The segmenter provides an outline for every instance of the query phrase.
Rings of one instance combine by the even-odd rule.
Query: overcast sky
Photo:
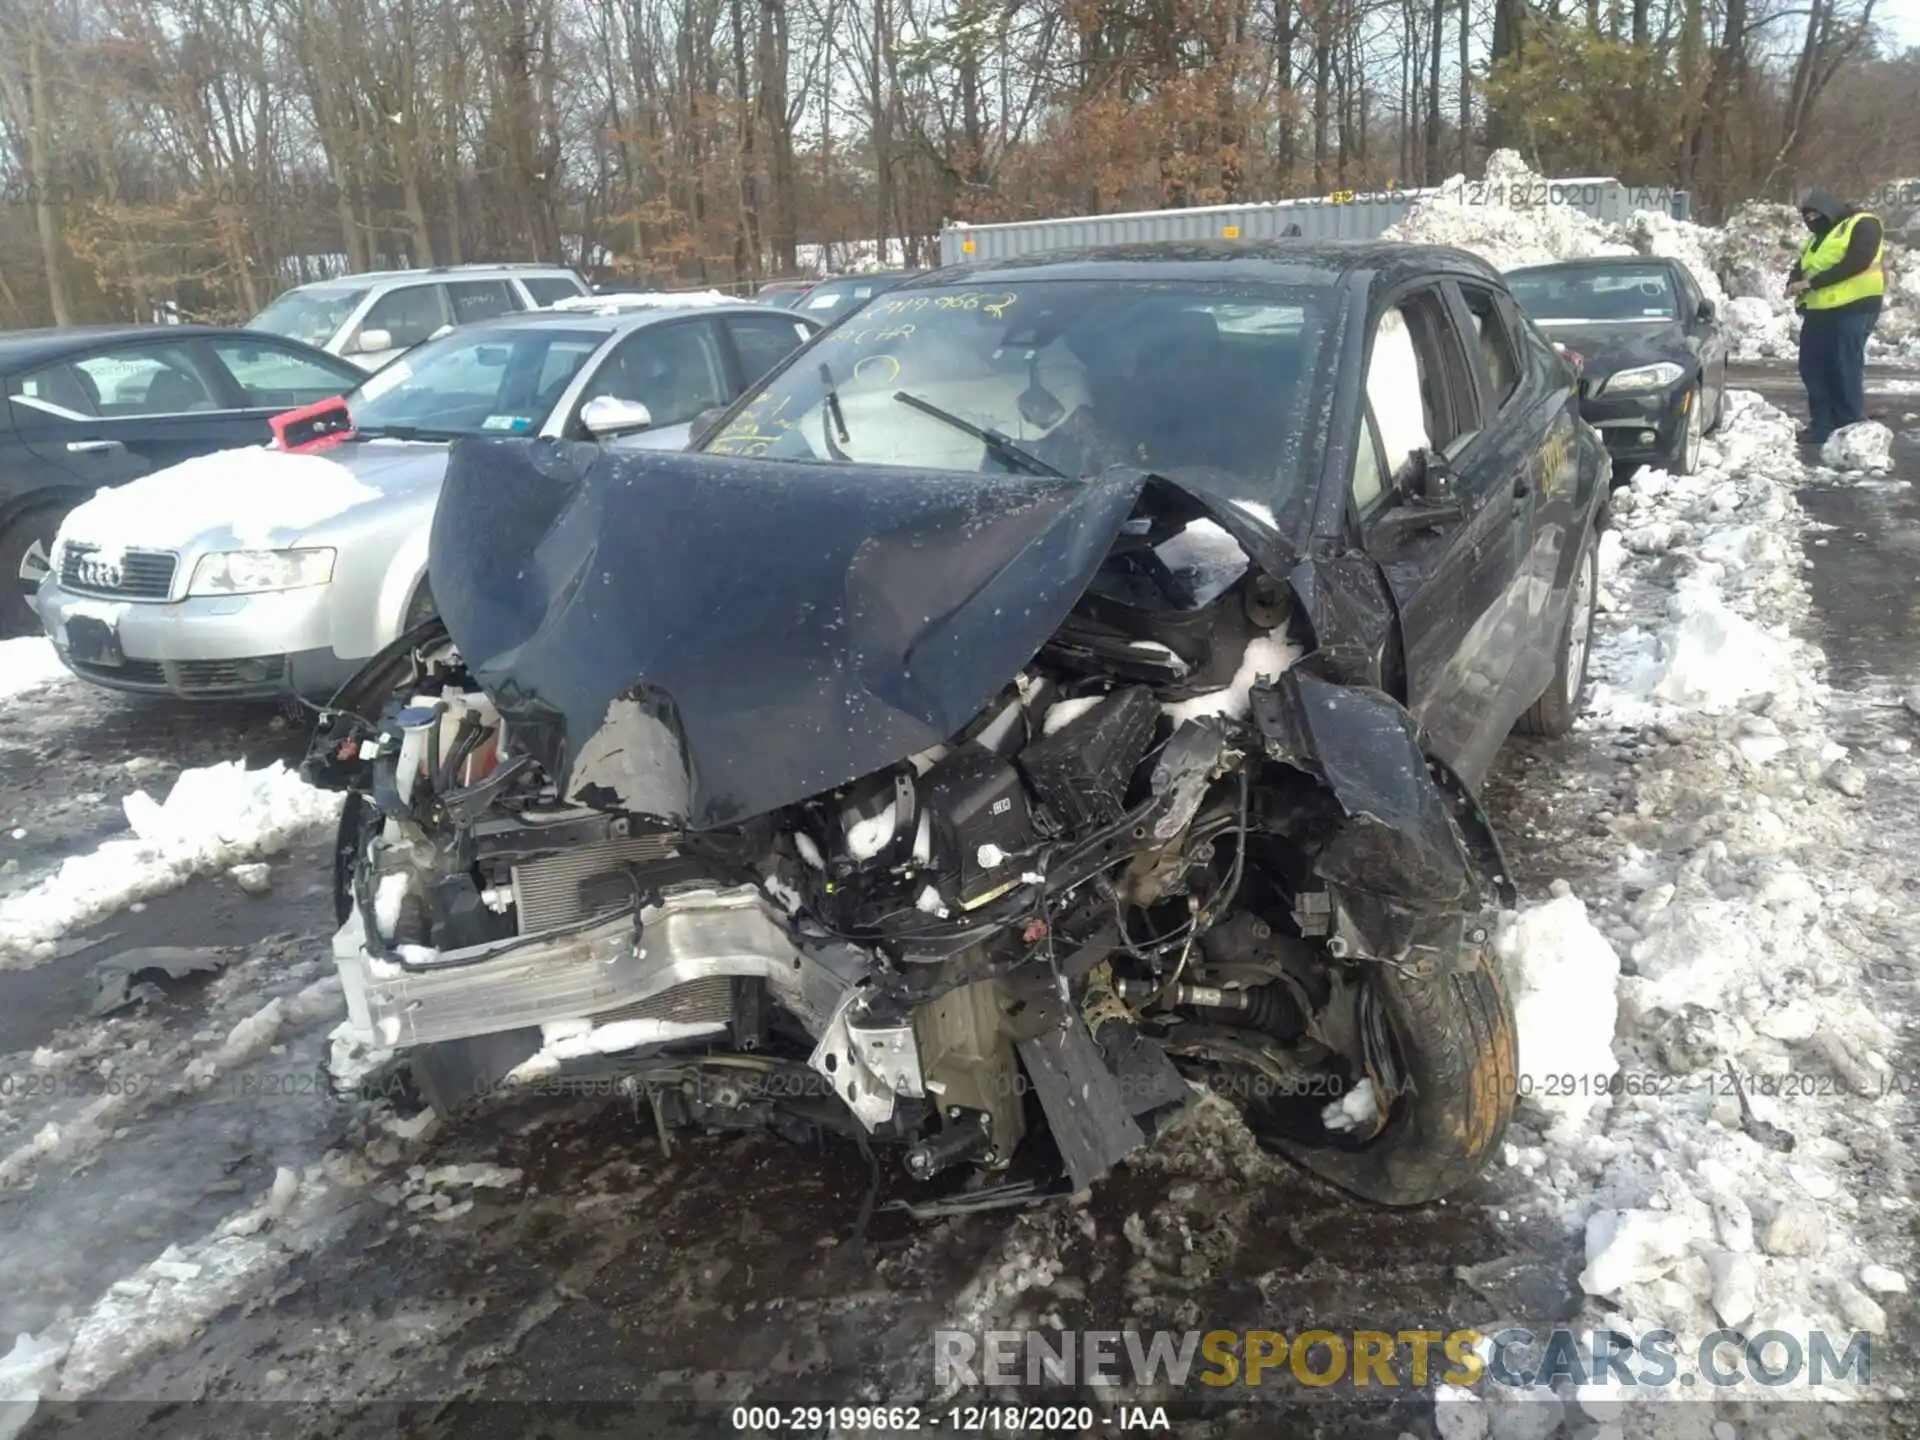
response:
[[[1876,8],[1876,16],[1899,41],[1907,45],[1920,45],[1920,0],[1883,0]]]

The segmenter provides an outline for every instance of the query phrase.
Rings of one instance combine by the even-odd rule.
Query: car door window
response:
[[[1376,328],[1368,364],[1366,388],[1368,407],[1378,423],[1387,476],[1402,473],[1417,452],[1438,448],[1427,380],[1413,338],[1406,311],[1398,307],[1385,311]]]
[[[384,294],[373,303],[360,325],[360,332],[385,331],[389,337],[390,348],[403,349],[424,342],[449,321],[442,292],[437,283],[399,287]]]
[[[582,285],[563,277],[538,276],[520,278],[520,282],[538,306],[548,306],[558,301],[589,293]]]
[[[1420,449],[1450,455],[1465,447],[1481,423],[1469,362],[1440,291],[1425,288],[1397,301],[1378,321],[1368,361],[1367,398],[1379,428],[1387,477],[1398,477]]]
[[[184,346],[163,345],[121,349],[66,362],[20,377],[13,390],[14,398],[41,413],[103,419],[183,414],[221,409],[217,389]]]
[[[751,387],[804,342],[810,334],[809,328],[801,322],[770,315],[766,316],[730,316],[722,320],[732,341],[740,363],[742,384]]]
[[[1488,385],[1487,408],[1490,413],[1500,410],[1518,389],[1521,370],[1517,352],[1503,314],[1492,291],[1473,286],[1461,285],[1460,290],[1472,326],[1484,377]]]
[[[620,343],[585,388],[586,400],[606,396],[646,404],[656,428],[688,423],[704,410],[727,404],[728,398],[716,333],[705,319],[648,326]]]
[[[219,362],[224,366],[251,408],[292,408],[343,394],[356,383],[311,358],[259,340],[214,340],[211,347]]]
[[[453,311],[453,323],[460,325],[516,312],[520,307],[510,285],[504,280],[482,281],[447,281],[445,289]]]
[[[1370,411],[1363,414],[1355,453],[1351,482],[1351,493],[1356,514],[1365,515],[1379,503],[1386,492],[1386,473],[1382,466],[1376,426]]]

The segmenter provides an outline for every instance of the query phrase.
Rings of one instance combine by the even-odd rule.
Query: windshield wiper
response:
[[[433,441],[443,440],[450,438],[442,433],[428,431],[416,426],[398,425],[375,425],[363,427],[356,427],[355,438],[364,439],[382,438],[406,441]]]
[[[822,431],[830,457],[837,462],[848,462],[851,458],[841,447],[851,443],[835,381],[828,363],[822,360],[818,367],[818,374],[824,389],[824,400],[838,436],[839,445],[835,444],[834,432]]]
[[[979,440],[1008,466],[1030,474],[1066,479],[1065,473],[1042,460],[999,431],[976,424],[905,391],[899,391],[892,397]]]

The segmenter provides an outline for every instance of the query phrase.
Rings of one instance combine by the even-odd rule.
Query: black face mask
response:
[[[1801,215],[1804,224],[1809,231],[1817,234],[1831,227],[1828,218],[1818,212],[1802,210]]]

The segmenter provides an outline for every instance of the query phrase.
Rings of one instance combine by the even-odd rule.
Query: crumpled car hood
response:
[[[615,452],[577,441],[465,441],[454,448],[434,519],[428,566],[440,612],[470,671],[505,715],[513,747],[539,759],[569,801],[699,830],[739,822],[852,781],[951,738],[1037,653],[1085,591],[1122,527],[1147,477],[1123,470],[1084,480],[797,464],[668,452]]]

